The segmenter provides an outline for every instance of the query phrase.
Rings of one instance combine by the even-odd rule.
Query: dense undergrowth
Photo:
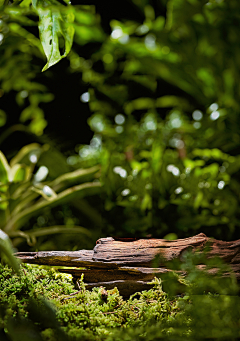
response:
[[[195,268],[190,269],[189,262],[185,262],[190,272],[185,280],[179,279],[177,275],[163,280],[155,279],[155,285],[153,289],[135,294],[127,299],[123,299],[116,288],[109,290],[102,288],[95,288],[91,291],[86,290],[83,279],[79,280],[77,290],[70,275],[62,274],[51,268],[28,265],[22,265],[20,277],[14,274],[11,268],[0,264],[0,337],[1,341],[10,340],[40,340],[45,341],[72,340],[155,340],[159,339],[180,340],[188,339],[190,340],[212,338],[222,340],[234,340],[240,336],[240,302],[238,294],[238,286],[234,277],[227,278],[208,276]],[[183,292],[179,294],[180,287]]]

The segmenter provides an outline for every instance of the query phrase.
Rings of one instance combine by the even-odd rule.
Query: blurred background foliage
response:
[[[202,232],[211,237],[228,240],[239,238],[240,162],[239,75],[240,39],[237,28],[240,12],[239,1],[211,0],[134,0],[113,4],[109,1],[87,3],[83,5],[49,1],[25,1],[3,4],[0,19],[0,148],[2,152],[2,170],[0,168],[2,229],[8,233],[19,250],[70,249],[91,248],[97,238],[106,236],[131,237],[183,238]],[[22,174],[15,179],[4,176],[4,170],[23,150],[25,159],[15,161]],[[61,201],[61,193],[77,186],[89,184],[103,189],[78,191]],[[50,200],[44,191],[44,185],[54,191]],[[80,180],[79,171],[85,174]],[[60,181],[66,182],[58,188]]]

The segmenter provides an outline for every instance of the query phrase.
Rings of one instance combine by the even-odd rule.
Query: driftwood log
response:
[[[25,263],[29,263],[45,265],[71,267],[58,270],[62,272],[72,274],[74,278],[79,278],[84,273],[84,281],[89,289],[98,286],[103,286],[107,289],[111,289],[117,286],[122,296],[129,296],[135,292],[149,289],[152,286],[148,283],[157,275],[159,276],[169,271],[163,264],[158,264],[162,267],[153,267],[153,262],[158,254],[166,262],[176,259],[180,259],[185,251],[190,248],[194,251],[203,251],[208,244],[209,251],[208,257],[218,256],[225,262],[229,264],[236,276],[238,281],[240,281],[240,240],[227,242],[208,238],[205,234],[201,233],[197,235],[189,238],[170,241],[162,239],[141,239],[137,240],[131,239],[102,238],[97,241],[93,250],[83,250],[70,252],[66,251],[36,252],[19,252],[15,255]]]

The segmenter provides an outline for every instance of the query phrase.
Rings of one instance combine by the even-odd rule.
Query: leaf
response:
[[[44,185],[41,189],[41,184],[36,185],[39,187],[32,187],[32,190],[37,193],[41,195],[41,196],[47,200],[52,200],[57,198],[57,195],[54,190],[50,187],[46,185]]]
[[[20,151],[12,158],[10,162],[10,166],[12,167],[16,164],[24,161],[27,161],[23,159],[29,155],[30,162],[31,160],[30,156],[33,155],[35,155],[37,160],[42,150],[41,146],[37,143],[34,143],[27,145],[20,149]],[[33,163],[35,163],[34,161]]]
[[[129,115],[135,110],[139,110],[146,109],[154,108],[155,106],[155,101],[151,98],[144,97],[140,97],[140,98],[134,100],[130,102],[125,104],[125,108],[124,109],[126,114]]]
[[[5,233],[0,229],[0,251],[4,253],[7,258],[7,260],[11,267],[18,273],[19,273],[19,262],[13,255],[13,251],[10,240],[7,234]]]
[[[102,184],[99,182],[91,182],[89,183],[85,183],[68,188],[52,198],[51,200],[43,200],[41,199],[34,204],[27,208],[17,214],[12,215],[12,218],[8,222],[5,228],[5,231],[11,231],[15,229],[19,229],[30,217],[34,216],[40,212],[46,207],[53,207],[63,203],[74,199],[78,197],[79,198],[89,195],[99,194],[102,190]]]
[[[99,172],[100,168],[99,166],[92,166],[94,167],[83,169],[78,169],[72,172],[66,173],[62,175],[61,175],[51,182],[49,185],[54,188],[55,191],[59,191],[62,188],[71,185],[69,184],[84,182],[84,181],[88,181],[93,178],[96,173]]]
[[[69,6],[66,10],[65,8],[55,7],[52,6],[47,8],[39,7],[40,2],[34,1],[33,4],[39,16],[39,25],[40,39],[46,56],[48,61],[42,71],[44,71],[61,60],[62,58],[66,57],[70,50],[73,42],[74,30],[72,23],[74,20],[74,16],[73,12]],[[64,44],[65,46],[63,55],[61,55],[60,50],[60,37],[64,38]]]
[[[10,169],[9,174],[9,181],[14,182],[19,182],[27,180],[28,176],[29,178],[30,171],[29,167],[28,167],[24,165],[16,164]]]
[[[8,162],[3,153],[0,150],[0,183],[4,183],[4,184],[8,183],[9,179],[8,176],[10,169]]]
[[[190,106],[188,101],[186,99],[179,97],[175,96],[171,96],[169,95],[167,96],[163,96],[157,99],[156,102],[156,107],[164,108],[167,107],[178,107],[188,110]]]
[[[64,225],[57,225],[55,226],[50,226],[45,228],[41,228],[33,229],[29,231],[10,231],[9,236],[12,238],[18,237],[19,238],[25,238],[29,246],[35,245],[37,237],[55,234],[67,233],[68,234],[76,234],[80,235],[81,234],[91,237],[92,233],[87,229],[81,226],[68,227]]]
[[[143,198],[141,205],[141,210],[144,211],[147,209],[149,209],[149,211],[152,207],[152,200],[151,196],[147,193],[146,193]]]
[[[3,211],[7,209],[9,204],[9,202],[7,196],[4,194],[0,193],[0,210],[4,210]]]
[[[202,191],[199,191],[195,199],[194,204],[194,208],[197,209],[201,206],[201,202],[202,202],[204,196]]]

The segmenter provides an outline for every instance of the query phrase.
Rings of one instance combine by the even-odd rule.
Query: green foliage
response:
[[[59,274],[52,269],[46,270],[34,266],[24,265],[21,271],[22,273],[21,280],[17,279],[9,268],[1,266],[0,271],[1,271],[0,280],[2,290],[0,296],[1,305],[3,308],[1,318],[1,325],[4,326],[8,324],[8,320],[12,317],[17,317],[20,315],[29,319],[33,319],[31,307],[31,300],[35,299],[37,305],[39,310],[39,316],[41,316],[41,310],[45,309],[43,298],[50,300],[48,304],[54,312],[55,320],[68,335],[69,339],[89,339],[104,340],[114,333],[117,327],[125,328],[143,326],[147,326],[159,320],[163,322],[176,313],[175,303],[167,299],[167,295],[162,291],[160,282],[156,281],[156,288],[147,292],[143,292],[138,299],[133,296],[128,300],[124,301],[116,288],[103,293],[103,287],[95,288],[91,291],[86,290],[83,282],[79,283],[81,290],[73,296],[70,295],[76,292],[68,276]],[[43,340],[54,339],[54,326],[49,323],[48,329],[44,325],[44,321],[39,321],[42,331]]]
[[[50,6],[46,7],[46,1],[33,1],[33,6],[39,16],[39,25],[40,39],[46,56],[49,61],[43,69],[43,72],[51,66],[55,64],[69,53],[72,45],[74,33],[74,29],[72,23],[74,20],[74,15],[72,11],[68,9],[64,11],[62,8],[61,11],[59,6],[54,8],[51,2],[48,2]],[[62,56],[59,50],[59,40],[62,35],[64,42],[65,50]]]
[[[48,152],[54,155],[56,160],[57,154],[50,150],[48,145],[41,146],[35,143],[24,147],[14,156],[9,165],[3,153],[0,154],[0,171],[1,175],[0,190],[0,211],[1,221],[0,225],[5,232],[11,237],[19,237],[26,238],[29,244],[35,244],[37,236],[58,233],[70,232],[90,235],[89,231],[83,227],[71,226],[73,227],[58,226],[36,229],[29,231],[19,231],[32,216],[35,216],[45,208],[51,208],[65,202],[97,193],[101,190],[101,185],[100,181],[86,182],[93,179],[95,175],[99,170],[98,166],[87,169],[81,169],[71,172],[61,174],[64,169],[60,169],[60,174],[56,177],[56,167],[51,167],[51,163],[44,161]],[[37,164],[38,166],[37,172],[34,171]],[[49,155],[46,159],[49,160]]]
[[[98,15],[93,6],[74,6],[53,0],[39,1],[0,1],[0,97],[14,91],[16,102],[20,109],[19,124],[9,127],[0,137],[0,144],[15,131],[28,131],[41,136],[48,123],[41,105],[53,100],[54,96],[37,78],[46,58],[43,76],[45,80],[54,76],[54,68],[48,69],[66,57],[70,65],[67,72],[79,74],[89,90],[80,100],[88,103],[92,114],[88,122],[95,135],[89,145],[76,146],[76,154],[66,158],[54,149],[46,145],[32,144],[15,153],[10,162],[0,152],[0,228],[0,250],[17,272],[18,265],[13,257],[10,242],[5,232],[13,239],[16,246],[23,237],[33,246],[37,237],[54,233],[75,231],[89,237],[89,231],[81,225],[77,227],[68,207],[62,206],[65,227],[54,224],[53,207],[73,200],[78,209],[87,213],[96,228],[104,215],[104,234],[163,237],[173,239],[203,231],[208,235],[223,239],[237,238],[239,233],[239,178],[240,166],[239,149],[240,145],[239,128],[239,35],[236,28],[239,20],[240,6],[238,0],[224,1],[161,0],[162,14],[157,14],[149,1],[133,1],[144,18],[144,22],[112,20],[109,24],[112,30],[111,34],[103,33]],[[4,341],[6,330],[10,339],[39,340],[155,340],[160,338],[192,340],[204,338],[230,339],[239,338],[240,318],[238,289],[234,277],[208,276],[199,269],[204,267],[214,272],[217,264],[221,274],[229,272],[228,268],[214,260],[207,261],[198,254],[195,258],[185,253],[183,263],[173,264],[174,269],[189,272],[184,280],[173,274],[161,281],[156,280],[155,288],[124,301],[115,288],[106,294],[101,287],[89,293],[81,280],[81,290],[76,294],[70,279],[53,271],[23,265],[20,278],[1,265],[0,319],[1,337]],[[53,224],[48,227],[39,218],[38,227],[29,230],[29,220],[40,215],[47,215]],[[72,46],[73,42],[81,46],[94,42],[99,44],[79,55]],[[0,127],[4,127],[12,112],[0,109]],[[101,163],[101,178],[105,191],[100,198],[100,182],[93,180],[98,174]],[[96,193],[98,198],[90,203],[82,199]],[[33,32],[36,26],[39,30],[39,38]]]
[[[165,339],[190,340],[210,338],[221,339],[234,339],[239,337],[239,325],[240,317],[238,287],[235,276],[225,277],[221,275],[230,269],[217,259],[206,259],[204,255],[185,253],[181,262],[177,264],[171,263],[171,267],[187,272],[187,277],[183,278],[175,273],[171,273],[161,280],[156,278],[153,282],[155,285],[153,289],[140,293],[136,293],[127,299],[123,299],[116,288],[107,291],[102,287],[86,290],[83,278],[78,282],[78,290],[75,289],[70,276],[61,274],[50,268],[28,265],[21,265],[21,277],[16,277],[8,267],[0,265],[0,284],[2,289],[0,295],[0,327],[7,330],[12,340],[19,331],[20,326],[25,325],[24,333],[34,330],[36,334],[44,340],[131,340],[135,339],[146,340],[157,340],[161,337]],[[210,275],[196,267],[200,263],[205,264],[208,270],[219,268],[218,272]],[[167,292],[163,291],[162,286]]]
[[[158,15],[148,1],[133,1],[145,19],[141,22],[130,20],[110,20],[111,34],[103,33],[98,15],[93,6],[74,6],[53,1],[23,1],[12,5],[2,4],[3,15],[1,25],[2,34],[0,79],[2,92],[16,91],[16,102],[23,107],[20,118],[22,125],[16,129],[26,129],[26,121],[30,130],[40,136],[48,123],[40,104],[51,101],[53,97],[42,84],[34,81],[40,71],[36,60],[47,57],[46,69],[66,57],[70,60],[67,72],[81,74],[82,81],[89,89],[82,101],[89,104],[92,115],[88,122],[95,135],[89,145],[76,146],[76,154],[68,157],[68,164],[75,168],[95,166],[100,163],[105,192],[97,204],[92,204],[96,217],[104,216],[106,226],[104,234],[163,237],[173,231],[178,238],[194,234],[200,231],[217,238],[233,239],[238,237],[239,223],[239,176],[240,168],[239,149],[240,145],[239,128],[239,85],[237,81],[239,73],[239,36],[235,30],[240,9],[238,1],[198,1],[176,0],[162,1],[163,13]],[[76,47],[72,47],[73,42],[82,46],[94,41],[99,43],[79,55]],[[40,34],[39,39],[27,29],[38,25]],[[4,125],[8,114],[0,110],[0,125]],[[44,78],[53,77],[53,68],[44,73]],[[8,205],[3,193],[3,205]],[[11,133],[11,127],[5,136]]]
[[[40,71],[39,64],[39,60],[43,65],[43,60],[47,57],[47,63],[43,69],[43,71],[55,64],[60,60],[68,55],[71,49],[74,37],[80,45],[84,45],[92,41],[103,41],[104,35],[100,27],[92,6],[72,6],[68,4],[64,5],[55,0],[51,1],[34,0],[34,1],[22,0],[24,1],[16,1],[12,4],[5,0],[0,6],[0,80],[1,84],[0,91],[0,97],[5,93],[12,91],[16,91],[16,101],[20,107],[24,107],[20,116],[21,125],[15,126],[13,130],[23,130],[30,131],[37,135],[41,135],[48,124],[41,107],[41,103],[53,101],[54,96],[48,92],[47,87],[35,80]],[[11,113],[0,110],[0,127],[6,123],[6,115],[11,115]],[[30,30],[38,24],[39,32],[39,39]],[[46,77],[52,76],[49,72]],[[11,133],[11,129],[7,133]]]
[[[169,226],[180,237],[193,234],[200,230],[217,238],[231,239],[238,235],[239,223],[239,171],[240,167],[239,150],[239,94],[237,90],[236,77],[238,73],[239,38],[234,27],[230,22],[236,19],[240,9],[238,1],[226,2],[200,2],[181,0],[183,1],[168,1],[166,19],[160,16],[155,18],[153,9],[149,4],[139,5],[146,17],[143,24],[131,21],[122,22],[114,20],[111,21],[112,32],[92,58],[93,62],[102,62],[105,71],[96,72],[94,66],[90,72],[78,56],[79,64],[78,71],[82,72],[84,81],[91,84],[89,91],[90,98],[89,105],[94,115],[89,119],[89,125],[95,133],[94,139],[100,141],[98,147],[92,139],[90,146],[81,146],[79,150],[80,156],[71,159],[77,166],[97,159],[101,161],[106,193],[105,208],[112,225],[116,225],[115,216],[120,216],[117,234],[145,236],[149,234],[156,236],[163,236],[169,232]],[[76,61],[77,57],[70,54],[69,59]],[[140,91],[139,95],[133,91],[135,86]]]
[[[19,274],[19,263],[17,259],[13,256],[13,250],[10,239],[9,238],[7,234],[5,233],[0,229],[0,259],[3,259],[7,261],[14,270],[15,272]]]

